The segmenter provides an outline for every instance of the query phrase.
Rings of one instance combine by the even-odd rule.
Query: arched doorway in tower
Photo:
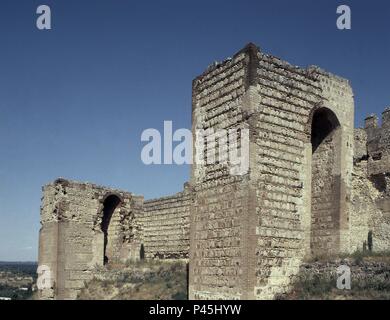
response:
[[[340,194],[341,190],[340,173],[340,166],[341,130],[340,123],[333,111],[327,108],[319,108],[314,113],[312,117],[311,128],[311,145],[312,149],[311,170],[311,211],[310,246],[311,255],[316,256],[335,253],[339,251],[340,243]]]
[[[108,195],[104,201],[103,206],[103,215],[101,227],[102,231],[104,235],[104,265],[111,261],[119,254],[120,246],[120,216],[119,212],[120,208],[121,200],[118,196],[114,195]]]

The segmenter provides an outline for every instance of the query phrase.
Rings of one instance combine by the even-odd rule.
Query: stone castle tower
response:
[[[315,67],[303,69],[261,52],[255,45],[249,44],[230,59],[213,65],[193,81],[192,124],[194,139],[196,130],[249,130],[249,169],[245,174],[232,175],[228,162],[193,163],[190,182],[185,184],[183,191],[172,196],[146,201],[140,196],[91,184],[59,179],[45,186],[41,214],[41,220],[39,264],[51,272],[50,284],[40,292],[42,298],[74,299],[86,280],[92,279],[94,267],[116,260],[159,259],[186,259],[189,263],[189,295],[191,299],[272,299],[275,295],[287,291],[303,260],[314,256],[352,252],[366,248],[373,250],[385,250],[390,248],[390,110],[384,111],[381,128],[374,116],[367,118],[365,129],[354,129],[354,106],[353,93],[348,81]],[[206,153],[216,146],[203,141],[202,149]],[[243,147],[238,144],[224,144],[226,149]]]

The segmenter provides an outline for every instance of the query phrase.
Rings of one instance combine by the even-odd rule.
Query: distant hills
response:
[[[38,265],[38,262],[36,261],[0,261],[0,265],[24,265],[22,264],[27,265],[25,264],[29,265],[31,264]]]
[[[37,262],[31,261],[0,261],[0,265],[24,265],[28,264],[26,265],[30,265],[32,264],[37,265]]]

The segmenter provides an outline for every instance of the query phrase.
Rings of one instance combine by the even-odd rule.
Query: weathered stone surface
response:
[[[378,126],[378,120],[375,114],[366,118],[365,125],[365,129],[355,129],[355,152],[353,178],[353,215],[351,223],[351,245],[360,250],[370,247],[375,251],[384,251],[389,250],[390,246],[390,124],[390,109],[388,108],[382,113],[382,125]]]
[[[271,298],[289,285],[291,276],[297,272],[303,257],[331,251],[339,252],[348,246],[348,237],[342,230],[348,230],[347,224],[350,206],[351,178],[353,149],[353,100],[352,91],[347,81],[315,67],[304,70],[261,52],[255,46],[249,45],[231,59],[218,65],[195,80],[193,98],[193,128],[250,128],[250,172],[237,181],[231,181],[227,170],[211,165],[194,165],[191,183],[195,190],[195,205],[191,213],[190,278],[190,297],[197,299],[211,298],[258,299]],[[237,85],[223,86],[223,90],[212,90],[220,82],[224,83],[226,78],[233,79]],[[216,107],[226,111],[215,114]],[[212,224],[214,216],[221,218]],[[207,94],[213,92],[212,100]],[[313,133],[318,136],[313,142]]]
[[[146,259],[188,259],[189,247],[189,223],[190,209],[193,197],[189,189],[185,189],[184,191],[173,196],[145,201],[143,208],[143,214],[140,216],[139,221],[142,228],[142,242],[145,252]]]
[[[365,129],[354,129],[354,106],[353,93],[348,81],[316,67],[300,68],[260,51],[255,45],[249,44],[230,59],[213,65],[193,81],[192,129],[215,130],[222,129],[249,130],[249,171],[242,176],[232,175],[227,162],[195,163],[192,167],[191,179],[182,192],[172,196],[145,201],[142,196],[85,183],[79,183],[60,179],[44,187],[44,196],[42,202],[39,264],[51,267],[53,275],[53,287],[42,292],[42,297],[74,298],[82,286],[82,282],[92,276],[92,267],[117,260],[156,259],[189,259],[189,295],[191,299],[269,299],[288,290],[292,280],[307,257],[328,254],[348,253],[365,248],[376,251],[390,249],[390,110],[385,110],[381,128],[374,116],[367,118]],[[204,142],[204,154],[209,154],[219,143]],[[242,144],[226,143],[221,150],[242,149]]]

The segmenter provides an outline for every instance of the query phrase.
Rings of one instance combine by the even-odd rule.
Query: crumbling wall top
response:
[[[252,43],[248,43],[245,47],[240,50],[234,55],[222,61],[216,61],[212,64],[200,75],[193,80],[193,88],[212,77],[225,67],[230,63],[233,64],[243,59],[247,56],[257,57],[260,60],[266,60],[280,67],[302,75],[313,80],[317,80],[319,76],[324,76],[344,84],[349,87],[351,82],[347,79],[327,71],[315,65],[311,65],[306,68],[294,65],[276,56],[262,52],[260,48]]]
[[[87,182],[81,182],[73,180],[71,180],[60,177],[53,181],[43,186],[43,190],[44,190],[49,187],[53,187],[60,186],[67,188],[72,188],[81,190],[92,189],[96,190],[97,191],[109,193],[114,194],[123,195],[127,197],[140,198],[144,199],[142,195],[137,195],[133,193],[114,188],[104,186]]]

